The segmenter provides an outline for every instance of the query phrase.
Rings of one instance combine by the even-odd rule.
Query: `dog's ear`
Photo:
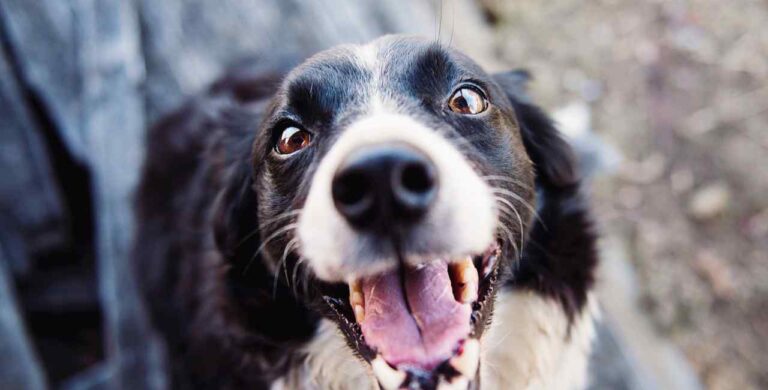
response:
[[[532,103],[527,94],[526,87],[531,77],[527,71],[521,70],[515,70],[509,72],[494,74],[494,78],[509,99],[515,112],[521,131],[525,148],[535,166],[537,175],[537,184],[551,189],[566,187],[572,187],[580,182],[573,152],[568,143],[563,139],[550,118],[538,107]]]
[[[218,195],[214,205],[213,224],[214,238],[218,249],[228,260],[235,263],[230,263],[234,268],[238,268],[237,259],[249,258],[257,250],[260,240],[258,229],[257,202],[253,187],[253,179],[249,161],[245,159],[233,163],[228,169],[224,178],[225,183],[224,187]]]
[[[218,249],[227,259],[234,268],[238,268],[237,259],[248,258],[257,250],[260,239],[258,229],[258,211],[256,194],[253,187],[253,174],[247,151],[244,155],[230,162],[223,175],[224,185],[215,200],[213,211],[213,233],[215,242]]]
[[[536,168],[537,204],[537,216],[526,241],[533,244],[526,245],[511,283],[517,288],[529,289],[559,300],[571,322],[587,303],[587,297],[593,283],[593,271],[597,263],[596,239],[587,203],[583,199],[579,189],[580,180],[571,147],[560,135],[550,118],[539,108],[532,103],[526,94],[525,86],[530,77],[526,72],[515,71],[494,76],[511,102],[519,123],[525,148]]]

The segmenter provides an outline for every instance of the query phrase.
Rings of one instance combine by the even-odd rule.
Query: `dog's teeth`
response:
[[[351,280],[348,282],[349,290],[350,288],[350,293],[357,292],[362,293],[362,285],[361,280],[357,279],[355,280]]]
[[[371,364],[373,371],[383,390],[395,390],[401,387],[406,378],[406,374],[392,367],[378,354]]]
[[[493,270],[497,259],[500,253],[500,250],[497,246],[493,251],[487,252],[484,256],[483,267],[482,265],[483,273],[483,277],[487,277]]]
[[[360,281],[351,281],[349,284],[349,295],[350,305],[352,306],[357,323],[363,323],[365,315],[364,306],[364,297],[362,293],[362,287]]]
[[[475,376],[479,364],[480,350],[480,342],[476,339],[471,338],[464,341],[462,348],[461,354],[457,355],[450,359],[450,365],[465,377],[471,378]]]
[[[365,317],[365,312],[363,306],[359,305],[354,305],[353,308],[356,321],[361,324],[364,321]]]
[[[462,376],[457,376],[448,381],[443,378],[442,377],[437,387],[437,390],[466,390],[469,386],[469,381],[466,377]]]
[[[459,301],[463,303],[471,303],[477,300],[478,296],[477,289],[478,291],[478,285],[475,283],[467,282],[463,287],[460,292]]]
[[[470,303],[477,300],[479,281],[479,276],[471,258],[469,256],[455,263],[451,264],[451,272],[454,285],[454,293],[457,300],[463,303]]]
[[[350,303],[353,305],[363,305],[364,303],[364,299],[362,293],[358,292],[351,292],[350,295]]]

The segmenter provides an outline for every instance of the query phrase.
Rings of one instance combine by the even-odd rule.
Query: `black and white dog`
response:
[[[489,75],[465,55],[432,41],[390,35],[363,46],[340,46],[313,56],[286,74],[243,68],[230,72],[204,95],[163,120],[149,134],[146,166],[138,196],[138,234],[135,249],[136,268],[154,323],[168,344],[174,388],[459,389],[579,388],[585,386],[587,362],[594,331],[595,302],[590,293],[596,261],[595,238],[570,151],[546,115],[524,96],[525,72]]]

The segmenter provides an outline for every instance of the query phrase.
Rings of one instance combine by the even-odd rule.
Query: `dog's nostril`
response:
[[[370,179],[364,170],[351,169],[344,171],[335,178],[332,184],[332,194],[336,207],[341,214],[351,222],[356,223],[364,219],[369,215],[374,202],[372,196],[370,186]]]
[[[401,183],[403,188],[408,191],[417,194],[421,194],[429,192],[433,189],[434,179],[434,174],[429,166],[420,162],[412,162],[407,164],[402,168],[401,177]]]
[[[359,172],[350,172],[343,175],[337,179],[333,186],[333,195],[335,200],[340,203],[346,205],[353,205],[362,201],[365,197],[367,193],[366,183],[367,181],[364,175]]]
[[[409,159],[402,162],[399,168],[394,170],[392,178],[393,211],[396,213],[396,217],[404,221],[417,219],[426,213],[433,200],[436,191],[434,190],[436,185],[435,180],[434,170],[431,162],[419,156],[413,155]]]

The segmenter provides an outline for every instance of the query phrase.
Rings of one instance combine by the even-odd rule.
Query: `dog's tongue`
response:
[[[397,269],[362,281],[362,288],[365,304],[365,318],[361,324],[362,332],[367,343],[378,351],[388,363],[394,366],[407,366],[430,370],[452,356],[460,340],[469,335],[471,309],[469,304],[461,304],[455,300],[447,265],[444,261],[438,260],[417,269],[409,269],[402,272],[405,281],[401,284],[401,271]]]

